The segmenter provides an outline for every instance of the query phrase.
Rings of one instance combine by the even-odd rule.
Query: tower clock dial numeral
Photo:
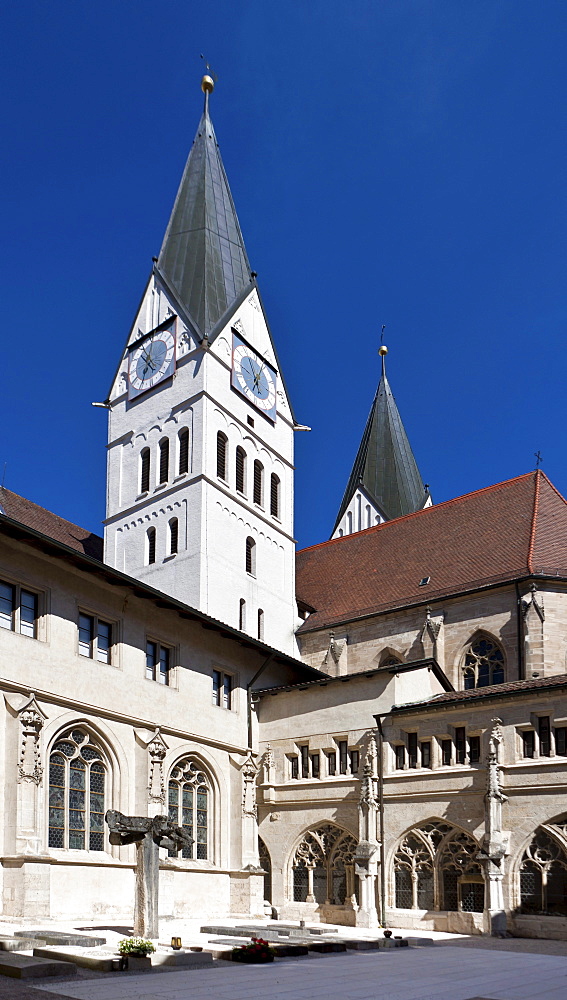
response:
[[[252,404],[272,420],[276,420],[276,372],[268,362],[255,352],[244,342],[233,333],[233,350],[232,385]]]
[[[173,373],[175,369],[175,331],[169,328],[156,331],[148,337],[131,352],[129,360],[129,397],[131,398],[149,389]]]

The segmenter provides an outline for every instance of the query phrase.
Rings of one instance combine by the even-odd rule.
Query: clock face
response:
[[[233,332],[233,351],[232,386],[245,396],[248,401],[275,422],[276,418],[276,381],[277,375],[275,369]]]
[[[169,328],[156,330],[132,347],[129,359],[129,398],[131,399],[156,385],[159,382],[173,374],[175,367],[175,326],[171,324]]]

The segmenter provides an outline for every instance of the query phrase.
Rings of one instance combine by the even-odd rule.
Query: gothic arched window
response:
[[[401,842],[394,859],[395,906],[404,909],[432,909],[449,911],[482,912],[484,905],[484,880],[482,870],[476,858],[479,847],[468,834],[440,821],[433,821],[409,832]]]
[[[205,860],[209,858],[212,832],[212,799],[210,782],[198,762],[190,758],[184,758],[175,765],[171,772],[168,787],[168,819],[185,830],[194,841],[191,847],[182,849],[182,858]],[[178,857],[178,852],[169,850],[169,857]]]
[[[481,636],[472,642],[465,654],[463,669],[464,689],[477,688],[504,682],[504,655],[496,641],[487,637]]]
[[[525,913],[540,913],[567,916],[567,850],[547,832],[540,828],[535,834],[530,844],[524,853],[520,867],[520,883],[521,911]],[[567,825],[559,828],[560,835],[567,833]]]
[[[77,728],[69,731],[54,744],[49,759],[49,847],[83,850],[104,850],[104,830],[106,767],[102,753],[86,731]]]
[[[293,897],[296,902],[316,902],[320,904],[329,903],[342,906],[356,894],[353,854],[356,848],[356,839],[332,824],[322,824],[306,833],[295,851],[292,863],[293,875]]]

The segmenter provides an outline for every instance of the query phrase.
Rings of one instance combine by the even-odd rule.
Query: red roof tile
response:
[[[380,612],[532,574],[567,576],[567,503],[539,469],[534,472],[344,537],[335,539],[298,552],[296,563],[297,598],[317,609],[300,628],[301,633]],[[420,587],[420,580],[430,576],[430,583]]]
[[[0,486],[0,508],[8,517],[76,550],[101,561],[103,557],[103,539],[14,493]]]

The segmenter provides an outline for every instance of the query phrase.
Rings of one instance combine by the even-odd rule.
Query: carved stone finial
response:
[[[40,784],[42,780],[43,771],[40,748],[40,735],[46,716],[36,701],[35,695],[31,694],[29,699],[20,709],[18,713],[21,727],[20,751],[18,769],[18,781],[30,781]]]
[[[260,768],[255,759],[251,750],[241,767],[242,777],[242,812],[244,816],[257,816],[256,792],[256,778]]]
[[[163,763],[168,747],[164,740],[158,727],[156,729],[147,746],[149,757],[149,772],[148,795],[151,801],[165,803],[165,786],[163,770]]]

